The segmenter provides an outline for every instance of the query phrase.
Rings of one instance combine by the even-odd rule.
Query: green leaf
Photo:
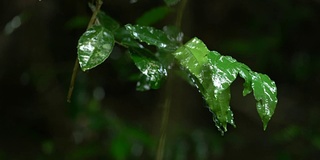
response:
[[[130,32],[123,27],[122,27],[118,29],[117,29],[114,34],[115,38],[117,41],[118,42],[125,46],[129,47],[140,48],[144,48],[144,46],[138,42],[137,41],[137,40],[132,37],[131,36]]]
[[[139,40],[139,41],[147,43],[149,45],[154,45],[160,49],[163,49],[169,51],[175,51],[178,47],[178,45],[174,44],[176,43],[171,41],[167,34],[166,35],[163,31],[153,28],[154,27],[135,25],[128,24],[124,26],[126,27],[126,28],[130,33],[132,37]]]
[[[173,54],[181,66],[187,70],[191,75],[191,79],[208,104],[209,109],[213,114],[213,119],[217,127],[221,132],[222,134],[227,131],[227,124],[235,125],[232,112],[229,105],[231,96],[230,93],[230,87],[232,83],[237,78],[238,74],[245,80],[243,94],[245,96],[253,91],[257,104],[257,110],[263,122],[264,128],[266,128],[268,122],[271,118],[274,112],[277,102],[276,92],[277,94],[275,83],[266,75],[254,72],[247,66],[245,64],[238,62],[230,56],[223,56],[214,51],[209,51],[203,42],[197,38],[193,38],[184,45],[177,49]]]
[[[97,66],[106,60],[109,56],[112,51],[114,44],[114,38],[112,32],[108,30],[101,26],[94,26],[90,28],[80,37],[78,44],[78,57],[80,66],[83,71],[85,71],[93,68]]]
[[[164,1],[168,6],[172,6],[178,3],[180,0],[164,0]]]
[[[214,92],[215,96],[216,96],[225,90],[230,87],[231,83],[236,79],[238,72],[238,63],[236,60],[229,56],[220,56],[218,53],[212,52],[209,55],[208,53],[209,63],[210,67],[213,73],[212,78],[213,83],[214,87]]]
[[[107,29],[111,31],[113,31],[117,30],[120,26],[120,24],[115,20],[106,14],[102,11],[99,11],[97,15],[97,19],[100,24]]]
[[[165,6],[161,6],[159,7],[153,8],[150,10],[146,12],[140,17],[136,20],[136,23],[140,25],[148,26],[152,25],[161,20],[172,10],[169,7]]]
[[[254,94],[254,96],[257,102],[256,106],[264,127],[264,131],[266,129],[267,125],[273,114],[277,103],[277,89],[274,81],[271,80],[267,75],[259,73],[253,72],[252,77],[252,86]]]
[[[215,88],[215,81],[217,77],[220,72],[214,70],[215,66],[210,63],[207,56],[210,56],[211,60],[215,62],[215,56],[218,61],[218,56],[220,55],[216,52],[210,52],[205,45],[201,40],[197,38],[193,38],[183,46],[176,50],[173,54],[178,59],[180,64],[185,68],[195,77],[194,81],[197,87],[209,106],[210,111],[212,111],[214,115],[213,119],[218,129],[223,133],[226,129],[227,123],[229,123],[235,126],[233,119],[233,115],[230,109],[229,103],[230,99],[230,92],[229,87],[225,88],[219,90]]]
[[[208,58],[207,60],[206,56],[209,52],[209,51],[206,47],[202,41],[196,38],[194,38],[188,42],[183,46],[176,50],[173,54],[179,61],[181,65],[187,69],[202,82],[203,80],[201,73],[204,66],[204,65],[208,63]]]
[[[158,89],[160,86],[162,82],[167,75],[167,71],[164,67],[156,58],[156,57],[151,54],[148,50],[139,48],[130,48],[129,50],[131,54],[131,57],[133,60],[138,69],[141,71],[142,75],[140,80],[137,84],[137,90],[142,91],[143,91],[151,89]]]

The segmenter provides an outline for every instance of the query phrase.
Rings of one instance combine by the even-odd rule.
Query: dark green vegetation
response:
[[[263,123],[265,129],[274,112],[277,102],[277,90],[274,82],[266,75],[254,72],[246,65],[238,62],[230,56],[223,56],[214,51],[209,51],[204,43],[199,38],[193,38],[183,45],[183,33],[175,26],[165,26],[163,31],[149,26],[134,25],[128,24],[120,28],[120,24],[98,9],[92,7],[94,12],[87,30],[80,38],[78,44],[78,59],[76,63],[77,66],[78,60],[82,70],[86,71],[96,67],[104,62],[110,55],[116,42],[120,45],[128,48],[128,52],[137,67],[141,72],[137,85],[137,90],[141,91],[153,89],[158,89],[166,77],[170,69],[175,67],[175,61],[172,57],[176,58],[179,64],[185,71],[191,85],[196,86],[208,105],[210,110],[213,114],[213,120],[222,134],[227,131],[227,123],[235,126],[233,115],[229,105],[231,96],[230,93],[230,85],[236,79],[238,74],[245,80],[243,95],[245,96],[253,91],[257,104],[257,109]],[[157,22],[152,17],[159,15],[165,15],[170,7],[161,7],[147,12],[142,17],[138,19],[137,23],[148,24]],[[152,52],[141,43],[156,46],[156,51]],[[101,8],[101,1],[97,1],[97,8]],[[75,82],[71,81],[71,89]]]
[[[317,38],[319,34],[319,3],[315,1],[240,1],[178,1],[174,0],[142,1],[105,1],[94,23],[90,23],[90,17],[96,6],[87,7],[87,2],[81,1],[74,2],[42,0],[38,2],[20,1],[15,2],[7,1],[0,2],[2,11],[1,17],[0,56],[1,103],[0,120],[0,159],[154,159],[237,159],[312,159],[318,156],[320,147],[319,112],[317,93],[320,86],[318,71],[320,62]],[[77,50],[82,71],[77,72],[71,104],[65,102],[70,76]],[[237,128],[229,127],[226,133],[227,123],[233,125],[237,124]],[[266,131],[261,130],[261,119],[265,128],[269,124]],[[215,129],[212,120],[212,113],[214,121],[220,132]],[[277,97],[280,101],[274,113]],[[274,83],[271,78],[277,83],[278,95]]]

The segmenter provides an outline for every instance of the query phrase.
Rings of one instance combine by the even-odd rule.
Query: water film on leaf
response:
[[[87,30],[80,38],[78,42],[78,57],[80,66],[83,71],[85,71],[93,68],[99,65],[106,60],[109,56],[113,49],[114,43],[114,38],[113,33],[102,26],[98,25],[95,25]]]
[[[129,50],[131,54],[131,57],[137,67],[141,72],[142,74],[137,84],[137,90],[142,91],[153,89],[158,89],[167,75],[167,71],[163,65],[156,59],[156,57],[151,54],[148,50],[140,48],[130,48]]]
[[[257,110],[263,122],[264,128],[266,128],[268,122],[271,118],[275,109],[277,101],[275,83],[266,75],[254,72],[247,66],[242,63],[238,62],[230,56],[223,56],[214,51],[209,51],[204,43],[199,38],[193,38],[184,45],[177,49],[173,54],[178,61],[180,65],[188,71],[192,75],[191,78],[207,103],[210,111],[213,113],[213,120],[222,134],[227,131],[227,124],[229,123],[235,127],[233,115],[229,105],[231,96],[230,93],[230,87],[232,83],[237,77],[239,75],[245,80],[243,94],[245,96],[253,91],[257,104]]]
[[[147,43],[149,45],[153,45],[160,49],[166,50],[172,52],[174,52],[178,47],[178,46],[175,42],[171,40],[165,32],[152,27],[147,26],[135,25],[128,24],[124,26],[130,33],[132,37],[139,40],[139,41]]]

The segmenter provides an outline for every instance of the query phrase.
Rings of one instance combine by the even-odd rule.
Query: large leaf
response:
[[[175,51],[178,47],[178,45],[169,38],[167,34],[166,34],[162,31],[148,26],[134,25],[129,24],[125,25],[126,29],[130,32],[132,37],[139,40],[139,41],[147,43],[149,45],[154,45],[160,49],[164,49],[168,51]]]
[[[166,6],[161,6],[159,7],[153,8],[144,13],[141,17],[139,17],[136,21],[137,24],[142,25],[148,26],[152,25],[157,22],[161,20],[170,12],[170,8]]]
[[[261,119],[263,123],[264,129],[266,129],[267,125],[273,114],[277,103],[277,89],[274,81],[271,80],[267,75],[259,73],[253,72],[252,75],[252,85],[254,96],[257,102],[256,106]]]
[[[274,112],[277,101],[275,83],[266,75],[254,72],[247,66],[242,63],[238,62],[230,56],[223,56],[214,51],[209,51],[203,42],[197,38],[193,38],[183,46],[176,50],[173,54],[180,64],[182,66],[191,74],[191,78],[203,96],[209,106],[210,111],[213,113],[213,119],[218,129],[223,133],[227,130],[227,125],[228,123],[234,126],[233,115],[229,104],[231,96],[230,95],[230,86],[237,77],[238,73],[245,81],[243,95],[245,96],[253,91],[257,104],[257,110],[263,122],[264,128],[266,128],[267,124]]]
[[[137,84],[137,90],[143,91],[151,89],[158,89],[160,86],[163,80],[167,75],[167,71],[164,67],[148,50],[140,48],[130,48],[129,50],[131,54],[131,57],[133,60],[138,69],[141,71],[142,75],[140,78],[140,80]]]
[[[195,77],[194,81],[200,92],[203,96],[209,106],[210,111],[212,111],[214,115],[214,121],[217,127],[222,133],[227,130],[226,127],[228,123],[235,125],[233,119],[233,115],[230,109],[229,103],[230,99],[230,94],[229,87],[220,90],[219,92],[215,91],[216,87],[215,86],[215,80],[218,74],[222,74],[220,72],[216,74],[213,71],[215,66],[209,63],[208,54],[213,58],[215,56],[219,56],[219,54],[215,52],[210,52],[205,45],[199,38],[194,38],[188,42],[183,46],[179,48],[176,52],[173,53],[175,57],[179,60],[179,63],[191,73]]]
[[[93,68],[97,66],[106,60],[109,56],[112,51],[114,44],[114,38],[112,32],[106,29],[102,26],[94,26],[90,28],[80,37],[78,44],[78,57],[80,66],[83,71],[85,71]]]

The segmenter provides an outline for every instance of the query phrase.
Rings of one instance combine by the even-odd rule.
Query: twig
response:
[[[74,87],[77,74],[77,73],[79,69],[79,62],[78,58],[76,58],[75,63],[73,70],[73,71],[70,84],[68,93],[67,98],[67,102],[71,103],[71,99],[73,92]],[[97,15],[100,10],[101,7],[103,3],[102,0],[96,0],[96,7],[93,13],[89,22],[86,30],[87,30],[91,27],[92,27],[95,22],[96,18]]]

